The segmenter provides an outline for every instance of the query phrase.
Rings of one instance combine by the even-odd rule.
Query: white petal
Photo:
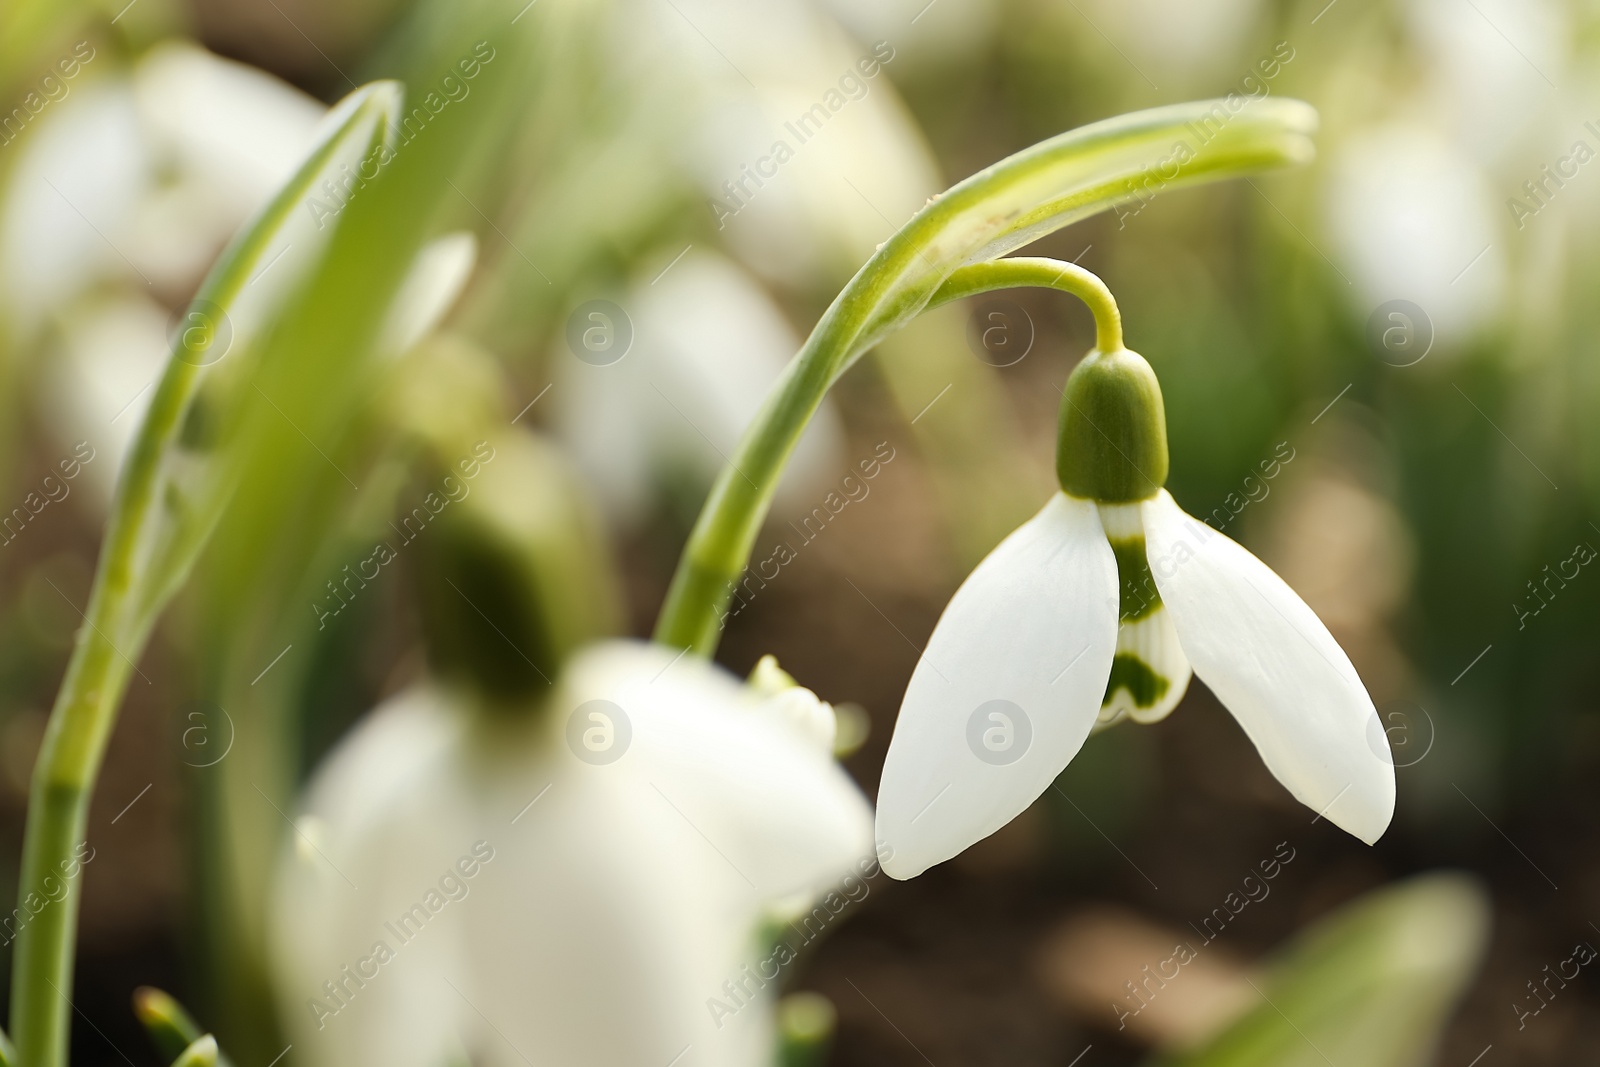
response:
[[[578,768],[596,775],[626,775],[635,779],[649,802],[690,826],[703,844],[696,854],[720,876],[757,900],[768,900],[803,891],[823,890],[873,852],[870,807],[860,790],[826,750],[779,714],[762,714],[760,696],[721,668],[656,644],[615,641],[593,647],[571,662],[550,707],[561,727],[589,701],[610,701],[626,716],[629,748],[613,762]]]
[[[439,325],[461,294],[476,262],[477,242],[471,231],[456,231],[431,241],[418,252],[406,277],[391,303],[379,344],[380,351],[398,354],[406,351]]]
[[[1144,504],[1145,533],[1151,570],[1194,670],[1242,725],[1270,770],[1298,800],[1364,841],[1375,842],[1392,819],[1395,796],[1393,764],[1372,701],[1350,661],[1314,612],[1268,567],[1234,541],[1189,516],[1164,491]]]
[[[910,878],[996,831],[1029,806],[1051,783],[1081,747],[1096,720],[1111,666],[1117,631],[1118,589],[1115,560],[1092,503],[1057,494],[1044,508],[997,547],[966,580],[946,608],[910,681],[888,752],[879,792],[877,828],[884,869],[896,878]]]
[[[186,42],[170,40],[151,49],[135,69],[134,84],[142,119],[149,135],[173,154],[175,165],[192,176],[206,200],[205,209],[220,208],[218,222],[226,222],[223,239],[286,181],[314,142],[318,123],[328,108],[296,88],[256,68],[220,57]]]
[[[420,686],[393,697],[356,726],[317,771],[306,796],[306,812],[283,847],[270,904],[269,945],[286,1026],[312,1067],[374,1061],[401,1067],[435,1067],[454,1042],[457,1029],[469,1012],[436,976],[467,974],[460,921],[468,905],[453,905],[427,921],[427,929],[405,944],[385,925],[408,912],[480,835],[470,798],[471,779],[461,773],[459,756],[465,717],[436,690]],[[396,958],[375,968],[370,961],[378,942],[386,943]],[[343,985],[342,1000],[330,995],[326,982]],[[287,808],[288,798],[270,798]]]
[[[60,346],[41,367],[42,403],[51,416],[47,424],[56,435],[63,456],[82,442],[89,448],[83,483],[91,512],[102,516],[108,507],[123,459],[139,428],[169,354],[169,312],[138,288],[125,290],[108,289],[104,296],[78,301],[60,323]]]

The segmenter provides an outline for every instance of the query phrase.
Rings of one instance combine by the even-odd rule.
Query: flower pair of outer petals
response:
[[[1000,829],[1041,795],[1079,750],[1098,721],[1127,712],[1146,722],[1163,717],[1181,697],[1193,669],[1237,719],[1274,775],[1304,804],[1369,844],[1382,835],[1392,817],[1395,795],[1393,763],[1371,699],[1348,658],[1313,611],[1270,568],[1232,540],[1183,512],[1165,490],[1134,504],[1103,504],[1060,493],[989,555],[958,590],[937,625],[909,684],[886,761],[878,798],[877,833],[892,853],[883,866],[892,877],[910,878]],[[1017,748],[1002,759],[980,755],[985,712],[999,707],[1000,742]],[[1139,600],[1141,584],[1152,584],[1148,606]]]

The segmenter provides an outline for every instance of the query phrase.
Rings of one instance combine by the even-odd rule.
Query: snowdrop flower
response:
[[[800,343],[778,306],[739,266],[714,253],[691,250],[678,262],[644,273],[624,299],[626,323],[595,322],[598,327],[631,331],[631,344],[619,356],[606,352],[587,359],[575,351],[557,351],[556,426],[605,510],[619,523],[638,523],[647,511],[663,480],[709,485]],[[842,431],[831,404],[823,407],[802,439],[779,491],[779,508],[809,506],[841,468]],[[614,309],[594,313],[616,317]]]
[[[171,298],[189,293],[228,238],[293,172],[312,143],[327,107],[274,77],[187,44],[169,43],[154,48],[131,70],[89,80],[43,117],[38,130],[32,133],[8,185],[0,238],[0,268],[10,312],[25,336],[95,283],[112,282]]]
[[[108,458],[87,469],[96,507],[108,507],[123,458],[137,433],[154,384],[163,371],[173,348],[174,319],[165,308],[137,288],[128,287],[78,300],[75,313],[64,319],[41,376],[44,406],[51,414],[50,424],[63,442],[89,441]],[[400,355],[439,325],[461,294],[476,261],[476,238],[468,231],[449,233],[423,246],[395,297],[376,344],[387,359]],[[280,292],[263,289],[247,294],[234,305],[233,324],[262,318]]]
[[[44,114],[23,143],[0,210],[0,316],[21,348],[36,345],[43,404],[63,445],[85,439],[101,453],[88,475],[99,507],[108,505],[114,480],[171,349],[176,322],[170,308],[190,295],[223,245],[293,172],[315,140],[325,106],[272,76],[189,45],[172,41],[152,49],[130,70],[101,74],[92,63],[73,92]],[[260,307],[270,307],[293,270],[293,256],[247,295]],[[248,318],[235,313],[232,328],[243,331]]]
[[[1354,282],[1365,310],[1401,296],[1424,308],[1441,340],[1455,345],[1489,325],[1502,313],[1508,271],[1500,220],[1505,214],[1484,170],[1462,150],[1423,124],[1402,121],[1365,131],[1336,148],[1325,192],[1327,225],[1334,238],[1334,253]]]
[[[816,895],[872,853],[870,808],[815,735],[769,697],[711,665],[658,645],[619,641],[593,646],[572,659],[534,722],[508,723],[504,711],[488,714],[460,691],[421,685],[388,701],[354,730],[317,773],[277,883],[273,919],[276,981],[297,1055],[308,1065],[434,1067],[466,1052],[479,1067],[513,1067],[533,1063],[747,1065],[771,1061],[774,1045],[770,998],[744,968],[757,959],[756,929],[767,908],[796,894]]]
[[[1437,127],[1478,164],[1501,166],[1498,177],[1522,179],[1549,160],[1546,148],[1568,141],[1562,107],[1570,98],[1553,87],[1572,85],[1568,56],[1575,33],[1566,7],[1551,0],[1476,0],[1476,17],[1464,20],[1450,0],[1404,0],[1398,7],[1422,60],[1419,92],[1437,118]]]
[[[1088,11],[1066,14],[1066,19],[1090,20],[1131,52],[1131,60],[1143,71],[1156,71],[1163,82],[1179,81],[1192,86],[1220,78],[1236,80],[1251,73],[1251,57],[1242,56],[1242,49],[1259,30],[1265,5],[1258,0],[1093,0]],[[1245,92],[1259,91],[1246,86]]]
[[[661,99],[674,100],[674,106],[658,116],[657,126],[670,134],[666,154],[702,191],[705,216],[737,255],[763,277],[797,289],[847,276],[894,230],[886,219],[905,217],[944,186],[932,154],[890,79],[899,66],[908,26],[902,15],[885,39],[854,42],[816,0],[783,0],[755,5],[729,0],[678,0],[673,7],[648,2],[620,4],[616,51],[644,110],[662,113]]]
[[[1303,803],[1364,841],[1375,842],[1391,820],[1395,794],[1393,766],[1372,701],[1346,655],[1311,609],[1271,569],[1229,538],[1183,512],[1163,488],[1168,468],[1164,407],[1154,373],[1137,353],[1092,351],[1069,378],[1062,409],[1057,469],[1062,491],[993,551],[966,580],[944,611],[909,682],[884,768],[878,800],[877,836],[892,852],[884,867],[893,877],[910,878],[1001,828],[1047,789],[1098,725],[1125,717],[1148,724],[1169,714],[1196,673],[1236,718],[1274,775]]]

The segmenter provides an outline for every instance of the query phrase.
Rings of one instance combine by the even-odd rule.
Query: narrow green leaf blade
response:
[[[1266,976],[1256,981],[1259,1004],[1196,1050],[1153,1059],[1146,1067],[1325,1067],[1329,1063],[1382,1067],[1417,1067],[1428,1062],[1442,1027],[1478,968],[1486,943],[1489,923],[1487,899],[1477,883],[1464,875],[1428,874],[1366,895],[1306,930],[1280,955]]]
[[[164,1059],[178,1057],[189,1045],[203,1037],[203,1031],[178,1001],[162,990],[147,986],[136,989],[133,995],[134,1012],[155,1045],[158,1052]]]
[[[326,243],[321,219],[312,228],[302,211],[320,182],[343,164],[358,163],[389,138],[403,98],[399,84],[378,81],[353,91],[326,117],[325,134],[293,177],[234,239],[216,263],[188,309],[184,322],[193,324],[180,333],[126,466],[107,540],[116,537],[126,514],[139,523],[128,539],[145,579],[137,604],[144,618],[158,612],[183,580],[229,498],[240,458],[234,450],[217,447],[251,390],[263,353],[262,339],[288,295],[294,279],[273,279],[273,286],[252,292],[274,262],[300,244],[311,261]],[[230,350],[215,352],[225,337]]]
[[[1131,113],[1069,131],[1017,153],[974,174],[929,203],[865,265],[834,305],[867,304],[853,356],[922,308],[935,289],[959,266],[995,259],[1081,219],[1124,204],[1147,201],[1158,193],[1308,161],[1315,155],[1312,140],[1318,121],[1315,109],[1296,99],[1263,99],[1230,111],[1227,100],[1203,100]]]
[[[86,832],[88,803],[125,689],[157,614],[187,573],[231,494],[239,450],[222,447],[223,431],[257,370],[253,337],[272,317],[289,271],[251,291],[268,265],[261,257],[294,224],[293,211],[324,172],[347,152],[358,161],[363,148],[387,137],[388,117],[398,102],[398,87],[380,82],[357,91],[330,115],[324,135],[295,176],[234,241],[208,277],[190,311],[201,310],[202,318],[181,333],[123,466],[85,616],[36,762],[21,869],[22,884],[34,884],[66,862]],[[13,963],[11,1022],[22,1062],[47,1065],[66,1061],[70,1012],[57,991],[71,986],[76,899],[51,909],[19,931]],[[237,352],[218,351],[216,323],[235,320]],[[321,243],[304,234],[308,251]]]

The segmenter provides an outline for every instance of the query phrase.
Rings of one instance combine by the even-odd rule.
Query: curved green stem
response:
[[[184,421],[196,393],[217,365],[204,358],[215,332],[206,309],[208,327],[200,342],[181,341],[169,360],[123,469],[89,600],[35,765],[30,793],[17,898],[28,916],[15,934],[10,1016],[18,1059],[24,1067],[63,1067],[67,1058],[78,895],[69,888],[92,851],[84,853],[89,802],[124,692],[159,611],[194,561],[230,492],[226,471],[212,471],[199,483],[188,475],[195,461],[179,453]],[[296,175],[224,253],[191,306],[202,309],[227,308],[241,294],[278,232],[337,153],[358,138],[384,137],[387,116],[399,108],[395,86],[379,83],[351,95],[328,119],[328,133]],[[51,897],[51,884],[70,886],[60,899]]]
[[[929,310],[958,299],[1001,289],[1033,287],[1053,289],[1076,296],[1088,306],[1094,317],[1096,328],[1096,347],[1102,352],[1111,352],[1123,348],[1122,326],[1120,312],[1109,289],[1097,275],[1075,264],[1039,257],[1014,257],[956,269],[932,296],[924,310]]]
[[[681,557],[656,626],[655,639],[708,657],[715,651],[734,585],[743,572],[786,461],[828,390],[861,353],[920,313],[959,271],[981,266],[1072,222],[1123,203],[1143,202],[1160,191],[1306,161],[1311,157],[1316,111],[1298,100],[1266,99],[1242,105],[1224,100],[1201,101],[1133,113],[1071,131],[1031,147],[976,174],[932,200],[878,250],[833,302],[776,384],[712,489]]]

